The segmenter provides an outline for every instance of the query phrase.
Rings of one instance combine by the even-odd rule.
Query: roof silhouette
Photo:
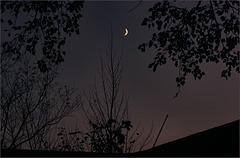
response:
[[[201,156],[199,157],[206,156],[213,156],[217,157],[228,156],[239,157],[239,120],[237,120],[232,122],[213,128],[200,132],[194,134],[162,145],[143,151],[136,153],[135,152],[135,156],[169,156],[173,157],[186,156]]]

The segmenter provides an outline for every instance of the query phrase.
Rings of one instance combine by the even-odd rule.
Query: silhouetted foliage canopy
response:
[[[79,34],[79,20],[82,16],[80,12],[83,6],[83,1],[1,1],[1,21],[2,25],[7,25],[3,31],[7,32],[8,38],[10,39],[2,42],[3,51],[6,53],[14,53],[12,60],[16,60],[20,58],[22,54],[29,53],[36,56],[37,49],[39,43],[42,52],[42,56],[37,62],[39,68],[42,73],[46,71],[50,68],[45,62],[50,62],[56,65],[64,61],[64,57],[63,57],[66,53],[62,48],[66,41],[66,35],[70,36],[74,33]]]
[[[151,14],[149,17],[144,19],[141,25],[146,26],[149,28],[154,28],[154,32],[149,42],[141,44],[138,48],[143,52],[146,52],[146,47],[155,49],[157,52],[153,62],[149,64],[149,68],[152,68],[154,72],[159,65],[163,65],[167,63],[167,58],[169,58],[179,70],[179,74],[176,78],[177,86],[179,90],[176,95],[177,96],[181,88],[185,83],[187,74],[192,74],[195,80],[197,79],[201,79],[205,72],[200,68],[200,64],[204,62],[212,62],[216,63],[223,62],[226,67],[221,73],[221,77],[225,77],[226,79],[231,76],[232,69],[239,72],[239,50],[237,50],[237,46],[239,43],[239,1],[221,1],[223,0],[213,1],[198,1],[195,6],[190,9],[178,7],[175,2],[165,1],[156,3],[149,11]]]

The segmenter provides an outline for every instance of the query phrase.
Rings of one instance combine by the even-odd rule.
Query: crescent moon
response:
[[[125,32],[124,36],[128,35],[128,31],[125,27]]]

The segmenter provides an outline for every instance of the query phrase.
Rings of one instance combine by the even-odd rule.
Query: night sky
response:
[[[154,141],[167,113],[169,116],[159,139],[157,145],[186,136],[220,125],[233,121],[238,119],[239,107],[239,84],[238,75],[235,71],[228,80],[220,77],[224,65],[210,63],[201,65],[206,74],[201,80],[195,81],[192,76],[188,76],[187,81],[178,97],[174,99],[173,98],[177,90],[175,79],[177,76],[177,68],[170,62],[163,66],[159,66],[156,72],[152,72],[152,69],[147,68],[149,63],[151,63],[156,53],[154,50],[148,50],[144,53],[140,52],[137,48],[141,43],[148,41],[151,37],[152,30],[140,25],[143,19],[149,15],[148,10],[152,6],[157,2],[142,2],[141,5],[131,12],[127,13],[139,3],[137,1],[127,2],[96,2],[88,1],[84,3],[83,13],[83,17],[80,21],[80,36],[75,35],[69,38],[65,46],[67,53],[63,67],[63,71],[60,80],[63,83],[77,88],[81,91],[88,91],[94,80],[97,75],[100,64],[100,52],[104,53],[109,43],[107,37],[110,34],[111,24],[113,29],[114,50],[119,53],[123,47],[124,52],[123,61],[124,65],[121,89],[129,98],[130,111],[134,127],[139,123],[147,131],[153,122],[154,128],[153,137]],[[79,112],[76,112],[74,117],[67,118],[65,123],[72,119],[78,122],[78,126],[82,126]],[[196,2],[184,2],[179,5],[188,7]],[[129,29],[129,34],[125,38],[124,33],[125,28]],[[149,147],[154,143],[152,142]]]
[[[136,1],[123,1],[119,2],[105,1],[85,1],[82,13],[83,17],[80,20],[80,35],[73,35],[67,38],[67,41],[64,47],[67,53],[65,57],[65,61],[62,65],[62,72],[58,82],[71,86],[78,89],[81,94],[84,90],[88,93],[90,85],[92,85],[100,67],[100,53],[104,53],[109,47],[108,36],[110,33],[112,24],[113,34],[114,52],[120,53],[123,48],[123,64],[124,62],[122,82],[120,86],[125,95],[129,97],[129,108],[134,128],[139,123],[146,133],[153,123],[154,128],[153,135],[153,141],[147,148],[151,148],[159,130],[167,114],[169,115],[168,119],[158,140],[157,145],[181,138],[201,131],[239,119],[239,75],[234,70],[230,79],[221,78],[221,71],[224,67],[222,63],[216,64],[214,63],[202,64],[201,68],[205,71],[206,75],[200,80],[195,81],[193,76],[188,76],[186,83],[182,88],[178,97],[173,99],[177,91],[176,78],[178,74],[178,70],[170,60],[166,65],[158,67],[157,71],[153,72],[148,66],[153,60],[156,54],[156,50],[148,50],[144,53],[137,49],[140,44],[148,41],[151,37],[153,30],[141,25],[144,18],[149,16],[148,9],[153,6],[156,2],[143,2],[137,8],[130,12],[128,12],[140,2]],[[66,126],[71,126],[72,121],[74,126],[76,122],[80,129],[83,125],[81,115],[81,111],[77,111],[72,116],[65,118],[61,125]],[[197,2],[179,2],[179,6],[190,7]],[[124,37],[125,28],[129,29],[129,34]],[[88,102],[84,101],[85,105]]]

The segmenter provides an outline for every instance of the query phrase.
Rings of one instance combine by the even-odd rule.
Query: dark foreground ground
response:
[[[100,154],[92,153],[70,152],[44,151],[15,150],[1,150],[2,157],[14,157],[18,156],[25,157],[93,157],[97,156],[106,157],[123,157],[127,156],[134,157],[163,157],[161,156],[168,157],[213,157],[239,157],[239,120],[236,121],[220,126],[201,132],[161,145],[151,149],[135,153],[129,154]]]

